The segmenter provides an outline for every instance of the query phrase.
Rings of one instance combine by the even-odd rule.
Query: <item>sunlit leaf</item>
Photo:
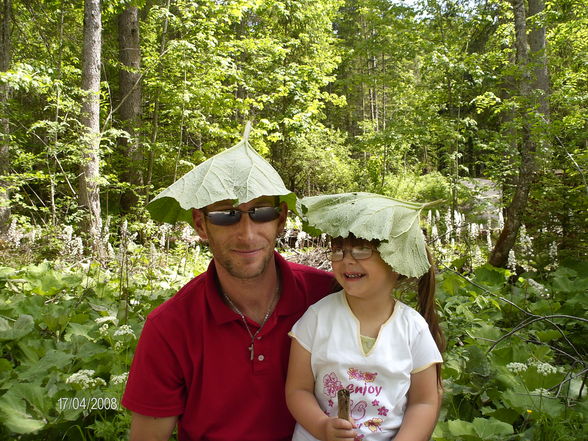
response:
[[[222,200],[232,200],[236,206],[262,196],[280,196],[288,205],[290,209],[295,209],[296,196],[285,187],[281,178],[275,169],[250,146],[248,139],[250,127],[248,125],[242,140],[234,146],[216,155],[199,165],[183,176],[154,198],[147,207],[153,218],[160,221],[171,223],[178,221],[192,222],[191,209],[196,208],[201,208]]]
[[[381,241],[378,250],[383,258],[396,272],[411,277],[420,277],[430,268],[426,253],[424,236],[420,227],[420,214],[425,205],[401,201],[377,194],[359,192],[341,194],[316,196],[303,198],[301,201],[307,224],[319,232],[326,233],[333,237],[346,237],[351,233],[358,237],[368,240],[376,239]]]

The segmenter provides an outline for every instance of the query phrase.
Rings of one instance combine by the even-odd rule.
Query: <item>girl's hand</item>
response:
[[[352,441],[356,438],[356,433],[354,429],[354,425],[349,421],[343,419],[337,418],[329,418],[326,420],[325,435],[325,441]]]

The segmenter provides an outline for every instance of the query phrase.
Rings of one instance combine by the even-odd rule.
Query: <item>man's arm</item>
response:
[[[130,441],[168,441],[172,434],[178,420],[177,416],[159,418],[144,415],[132,412],[132,417],[130,433]]]

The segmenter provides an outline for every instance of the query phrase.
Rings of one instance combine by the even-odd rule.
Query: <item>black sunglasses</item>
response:
[[[210,222],[215,225],[224,226],[228,226],[236,224],[239,222],[243,213],[247,213],[252,221],[259,223],[269,222],[278,218],[280,213],[280,207],[270,206],[266,207],[255,207],[245,211],[235,209],[231,209],[216,211],[204,212]]]

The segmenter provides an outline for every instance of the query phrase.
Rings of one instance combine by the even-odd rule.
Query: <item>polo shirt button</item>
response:
[[[265,355],[260,355],[256,358],[258,358],[258,361],[263,361],[265,357],[263,356]]]

